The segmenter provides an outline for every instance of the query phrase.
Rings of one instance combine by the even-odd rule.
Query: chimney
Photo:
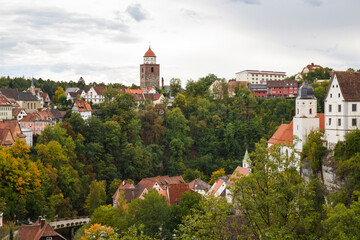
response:
[[[41,223],[42,216],[39,216],[38,218],[38,222]]]
[[[45,219],[41,219],[41,228],[43,228],[45,224]]]
[[[162,88],[164,88],[164,78],[162,76]]]

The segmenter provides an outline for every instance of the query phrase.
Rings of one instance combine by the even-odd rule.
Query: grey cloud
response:
[[[231,0],[234,2],[239,2],[251,5],[257,5],[261,4],[261,1],[259,0]]]
[[[303,0],[306,2],[314,6],[319,6],[323,5],[323,2],[320,0]]]
[[[119,30],[123,32],[127,32],[127,27],[125,24],[100,18],[96,18],[88,15],[71,13],[59,8],[43,8],[41,9],[17,9],[10,11],[1,11],[1,15],[9,15],[16,16],[14,20],[16,23],[36,29],[47,28],[67,30],[71,32],[82,31],[97,30],[101,29],[112,30]]]
[[[129,5],[126,10],[126,11],[132,18],[138,22],[139,22],[146,19],[146,15],[143,10],[140,4],[132,4],[134,5]]]

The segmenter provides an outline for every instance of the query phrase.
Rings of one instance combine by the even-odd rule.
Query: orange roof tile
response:
[[[189,188],[188,184],[184,183],[180,183],[182,184],[170,184],[169,189],[169,193],[168,200],[170,205],[175,204],[176,204],[178,200],[179,202],[181,198],[183,193],[188,192],[186,191],[195,192]]]
[[[145,54],[144,57],[156,57],[155,53],[151,50],[151,48],[150,46],[148,50]]]
[[[268,143],[277,144],[281,143],[282,144],[292,144],[293,142],[293,122],[292,120],[290,124],[282,124],[268,141]]]
[[[79,112],[92,111],[92,109],[90,105],[87,101],[75,101],[76,107],[77,107]]]
[[[230,177],[229,181],[227,183],[228,185],[232,185],[234,180],[246,176],[250,173],[250,169],[249,168],[245,168],[238,166],[234,171],[232,175]]]

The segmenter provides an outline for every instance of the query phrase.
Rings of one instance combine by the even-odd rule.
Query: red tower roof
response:
[[[156,57],[155,53],[151,50],[151,48],[150,46],[148,50],[145,54],[144,57]]]

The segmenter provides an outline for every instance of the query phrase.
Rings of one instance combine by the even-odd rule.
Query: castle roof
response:
[[[151,50],[151,48],[150,46],[148,50],[145,54],[144,57],[156,57],[155,53]]]

